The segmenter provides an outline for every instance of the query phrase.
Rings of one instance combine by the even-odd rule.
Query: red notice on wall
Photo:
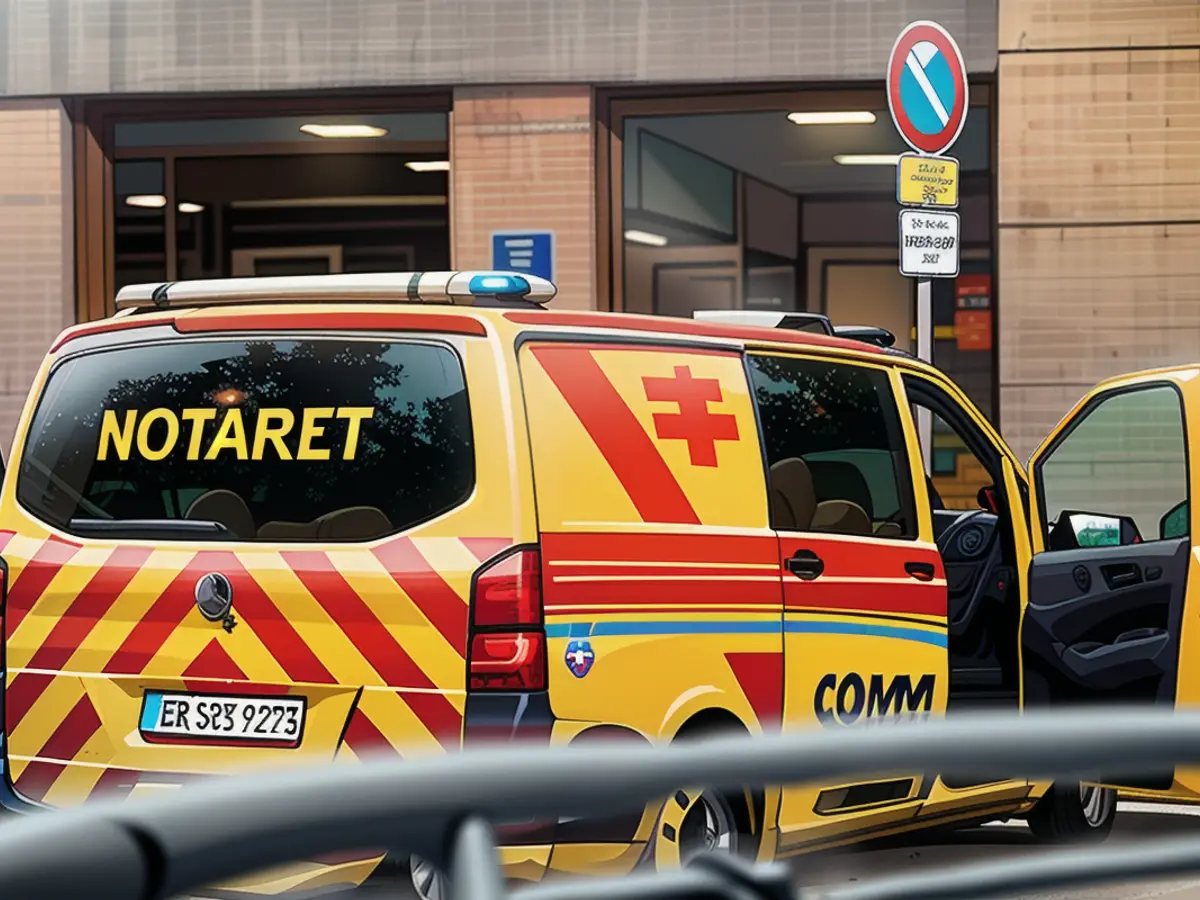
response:
[[[955,284],[955,332],[958,350],[992,350],[991,275],[971,274],[959,276]]]

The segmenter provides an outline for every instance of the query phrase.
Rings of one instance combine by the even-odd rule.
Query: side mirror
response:
[[[1054,531],[1064,531],[1063,538],[1069,538],[1074,548],[1081,548],[1112,546],[1120,546],[1141,543],[1142,538],[1135,522],[1131,517],[1071,511],[1064,511],[1059,518],[1058,526]]]
[[[999,514],[1000,506],[998,493],[995,485],[989,485],[979,489],[977,496],[977,502],[980,508],[995,514]]]
[[[1185,500],[1174,506],[1159,521],[1159,539],[1172,539],[1188,535],[1190,530],[1188,501]]]

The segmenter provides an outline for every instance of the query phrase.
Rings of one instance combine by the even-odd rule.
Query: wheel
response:
[[[652,847],[653,865],[661,871],[686,866],[696,856],[709,853],[739,855],[753,859],[757,852],[758,835],[752,825],[749,811],[754,806],[749,792],[734,797],[711,789],[679,789],[667,801],[659,818]]]
[[[1078,783],[1056,784],[1039,800],[1027,817],[1028,824],[1035,837],[1042,841],[1060,843],[1098,842],[1104,840],[1112,830],[1116,814],[1117,794],[1113,789]]]
[[[426,860],[414,855],[410,859],[410,870],[413,889],[419,900],[448,900],[449,895],[448,880],[442,871]]]

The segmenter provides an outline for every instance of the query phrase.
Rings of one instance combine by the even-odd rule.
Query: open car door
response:
[[[1021,629],[1023,703],[1026,708],[1091,704],[1150,704],[1173,708],[1180,688],[1180,639],[1189,593],[1193,524],[1189,501],[1191,481],[1187,427],[1190,400],[1200,400],[1200,386],[1192,381],[1198,373],[1192,368],[1128,376],[1099,385],[1065,418],[1031,458],[1032,497],[1030,519],[1034,553],[1028,575],[1028,598]],[[1152,774],[1096,773],[1098,783],[1155,792],[1172,789],[1175,771]]]

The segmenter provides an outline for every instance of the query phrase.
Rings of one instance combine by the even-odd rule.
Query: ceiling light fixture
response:
[[[788,118],[794,125],[829,125],[852,124],[874,124],[877,120],[875,113],[868,111],[833,111],[829,112],[794,112],[789,114]]]
[[[203,205],[190,202],[180,202],[177,207],[178,212],[186,214],[193,214],[202,212],[205,208]]]
[[[450,170],[450,162],[446,160],[438,161],[410,161],[405,163],[406,167],[415,172],[423,173],[428,172],[445,172]]]
[[[352,139],[377,138],[388,134],[388,129],[381,127],[362,124],[323,124],[309,123],[301,126],[300,131],[315,137],[330,139]]]
[[[899,158],[898,154],[844,154],[834,156],[833,160],[840,165],[851,166],[897,166]]]
[[[148,194],[146,195],[130,195],[126,197],[124,202],[127,206],[146,209],[160,209],[166,206],[167,201],[165,196],[160,194]]]
[[[657,247],[662,247],[667,245],[668,241],[666,237],[657,234],[636,230],[625,230],[624,235],[625,239],[632,242]]]

